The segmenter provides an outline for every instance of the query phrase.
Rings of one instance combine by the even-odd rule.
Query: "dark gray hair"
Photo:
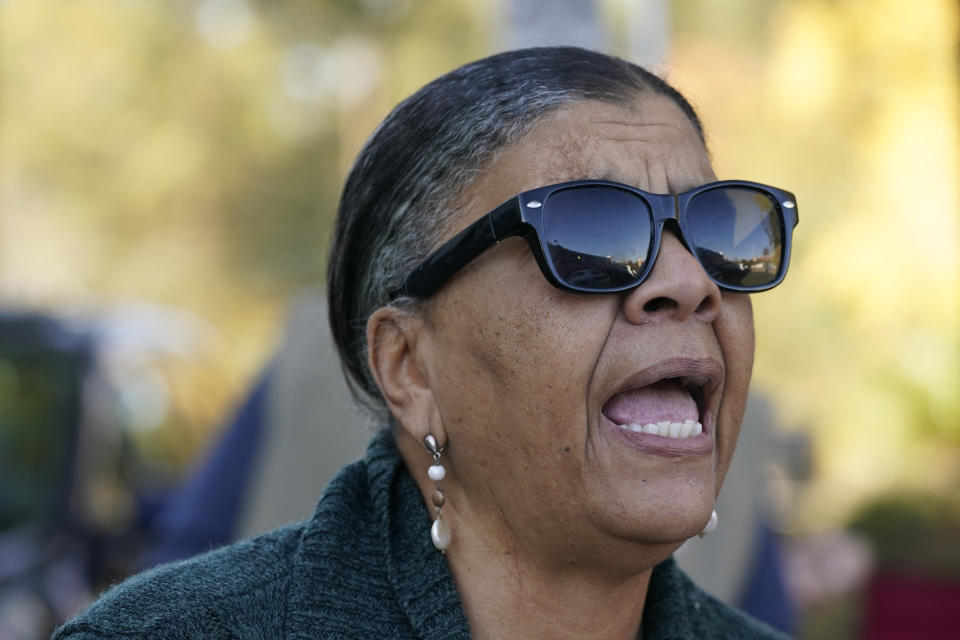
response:
[[[343,189],[329,255],[327,278],[330,323],[347,381],[355,398],[381,420],[390,415],[368,367],[366,355],[366,322],[371,313],[384,304],[412,305],[412,299],[391,300],[389,295],[442,238],[451,213],[449,204],[469,186],[498,151],[516,141],[544,116],[563,105],[579,100],[592,99],[627,105],[646,91],[673,99],[703,138],[701,123],[687,100],[658,76],[622,59],[574,47],[551,47],[509,51],[467,64],[433,81],[399,104],[372,134],[354,163]]]

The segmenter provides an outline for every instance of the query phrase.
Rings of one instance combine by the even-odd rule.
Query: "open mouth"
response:
[[[705,376],[681,376],[660,379],[651,384],[630,388],[615,394],[603,405],[602,413],[613,423],[625,431],[679,440],[694,438],[703,434],[706,411],[706,401],[708,389],[713,386],[710,378]]]

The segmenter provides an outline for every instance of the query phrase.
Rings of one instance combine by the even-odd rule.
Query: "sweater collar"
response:
[[[697,589],[680,570],[671,556],[654,568],[648,588],[641,626],[642,632],[640,637],[644,640],[667,640],[697,637],[690,622],[696,617],[700,604],[696,596]]]
[[[463,609],[444,555],[433,546],[430,535],[431,520],[415,482],[408,472],[396,448],[392,432],[386,431],[378,435],[369,446],[366,459],[371,497],[375,513],[386,515],[381,530],[387,572],[400,604],[418,635],[426,640],[434,640],[458,638],[468,639],[470,635]]]

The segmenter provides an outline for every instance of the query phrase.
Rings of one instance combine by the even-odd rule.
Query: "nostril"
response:
[[[719,302],[716,297],[712,295],[707,295],[703,299],[696,309],[694,313],[700,316],[712,313],[718,306]]]
[[[665,309],[673,309],[677,307],[677,302],[668,297],[661,296],[652,299],[646,302],[643,306],[643,310],[648,313],[653,313]]]

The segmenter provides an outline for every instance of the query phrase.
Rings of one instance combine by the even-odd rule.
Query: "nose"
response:
[[[720,309],[721,293],[719,288],[707,275],[697,259],[688,251],[672,230],[664,229],[657,258],[650,273],[641,285],[628,293],[623,302],[623,310],[627,320],[635,324],[643,324],[663,320],[685,321],[692,316],[699,320],[709,323],[716,319]]]

